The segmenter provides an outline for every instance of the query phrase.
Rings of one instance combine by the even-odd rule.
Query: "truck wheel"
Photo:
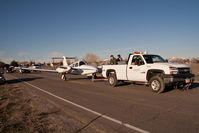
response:
[[[164,91],[165,87],[163,80],[160,76],[156,76],[152,77],[149,81],[149,84],[153,92],[160,93]]]
[[[115,87],[117,85],[118,81],[115,74],[110,73],[108,77],[108,81],[110,85]]]

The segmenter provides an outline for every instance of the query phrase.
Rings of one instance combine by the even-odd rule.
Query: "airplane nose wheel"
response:
[[[65,81],[67,80],[66,74],[62,74],[62,75],[61,79]]]
[[[97,78],[96,74],[92,74],[92,81],[95,81],[93,80]]]

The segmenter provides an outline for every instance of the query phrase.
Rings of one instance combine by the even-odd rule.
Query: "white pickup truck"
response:
[[[194,80],[194,73],[193,75],[191,71],[192,71],[190,66],[189,65],[173,63],[169,63],[161,57],[158,55],[148,54],[144,54],[141,52],[136,52],[133,54],[129,54],[128,60],[126,63],[119,65],[103,65],[102,68],[102,73],[103,77],[108,78],[108,81],[111,86],[116,86],[118,83],[118,81],[131,81],[135,83],[137,82],[146,84],[150,86],[153,92],[159,93],[163,92],[166,86],[183,87],[190,85]]]

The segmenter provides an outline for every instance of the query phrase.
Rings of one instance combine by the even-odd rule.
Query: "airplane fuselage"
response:
[[[86,65],[81,65],[83,66],[74,67],[71,72],[71,74],[80,75],[89,75],[97,72],[97,68],[96,68],[92,66]]]
[[[71,68],[70,66],[66,67],[60,67],[55,70],[59,73],[64,74],[68,73],[76,75],[88,75],[92,74],[97,73],[97,68],[93,66],[86,65],[82,65],[80,66]]]

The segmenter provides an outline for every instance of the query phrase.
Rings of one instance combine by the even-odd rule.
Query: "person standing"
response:
[[[117,57],[117,62],[122,61],[123,61],[123,60],[120,54],[118,54]]]
[[[111,55],[110,58],[110,65],[116,65],[117,63],[117,61],[113,55]]]

